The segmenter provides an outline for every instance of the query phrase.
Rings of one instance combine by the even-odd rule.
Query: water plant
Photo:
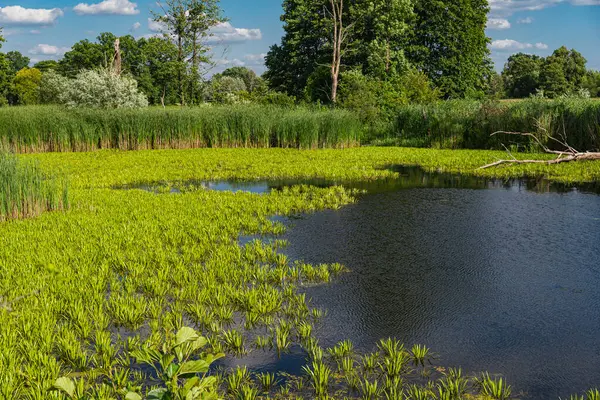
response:
[[[510,398],[512,390],[511,386],[507,384],[505,380],[500,377],[496,378],[492,378],[488,373],[482,373],[480,377],[475,380],[476,385],[479,387],[481,393],[493,399],[500,400],[504,400]]]
[[[327,397],[329,388],[329,385],[332,373],[331,369],[327,365],[322,362],[317,361],[313,361],[310,367],[307,366],[303,367],[305,373],[309,376],[311,385],[313,388],[317,398],[322,399]]]

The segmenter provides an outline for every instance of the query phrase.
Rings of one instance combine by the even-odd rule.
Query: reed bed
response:
[[[551,140],[548,142],[547,136],[561,139],[581,151],[597,151],[600,147],[600,102],[583,99],[563,99],[557,100],[527,99],[513,102],[494,102],[486,103],[462,100],[441,102],[428,105],[409,105],[400,109],[389,137],[394,139],[392,143],[419,147],[489,149],[502,149],[504,145],[523,151],[533,151],[538,150],[534,141],[530,138],[501,135],[490,136],[493,132],[502,131],[525,132],[534,133],[551,147],[561,146]]]
[[[34,162],[23,162],[13,155],[0,151],[0,221],[11,219],[30,217],[38,215],[44,211],[63,209],[68,207],[68,188],[65,182],[58,179],[45,176]]]
[[[311,148],[339,148],[352,147],[359,144],[362,128],[358,120],[351,113],[341,110],[299,108],[287,109],[272,106],[240,105],[236,106],[209,106],[190,108],[152,108],[133,110],[68,109],[52,106],[17,107],[0,109],[0,140],[5,146],[18,153],[41,152],[89,151],[100,149],[140,150],[145,149],[172,149],[214,147],[258,147]]]

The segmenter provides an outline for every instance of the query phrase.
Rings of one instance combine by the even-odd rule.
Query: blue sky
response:
[[[151,9],[158,10],[155,0],[0,0],[0,22],[7,40],[2,51],[18,50],[30,57],[33,61],[59,58],[74,42],[86,38],[92,40],[101,32],[109,31],[119,35],[129,33],[136,37],[154,34],[156,27],[149,21]],[[587,58],[589,68],[600,69],[600,0],[490,0],[491,9],[487,32],[491,39],[492,57],[499,71],[502,67],[508,56],[519,51],[545,56],[561,45],[577,49]],[[259,73],[265,71],[261,61],[271,45],[280,41],[282,30],[279,18],[281,11],[281,0],[221,0],[221,6],[230,21],[215,29],[213,53],[220,69],[235,65],[244,65],[254,69]]]

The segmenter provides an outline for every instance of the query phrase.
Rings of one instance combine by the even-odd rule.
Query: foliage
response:
[[[250,93],[264,93],[266,89],[264,80],[256,75],[254,71],[246,67],[232,67],[225,70],[221,73],[214,76],[213,75],[213,79],[221,77],[228,77],[241,79],[244,82],[245,86],[244,90]]]
[[[4,109],[0,111],[0,139],[16,151],[81,151],[102,148],[135,149],[201,147],[284,147],[305,148],[328,147],[350,147],[359,144],[362,128],[360,122],[349,112],[342,110],[315,110],[308,108],[283,108],[271,106],[241,105],[220,107],[216,106],[176,109],[149,108],[140,110],[70,109],[55,107],[33,107]]]
[[[77,75],[75,79],[60,80],[54,80],[53,83],[64,83],[65,87],[59,87],[59,93],[58,98],[59,102],[72,108],[77,107],[100,108],[106,109],[117,108],[135,108],[146,107],[148,104],[146,97],[138,91],[136,81],[130,77],[117,75],[109,68],[96,71],[83,71]]]
[[[36,164],[19,160],[14,156],[0,150],[0,222],[8,219],[28,217],[39,215],[43,211],[69,208],[67,185],[55,178],[46,177]]]
[[[414,10],[416,15],[407,50],[408,58],[418,68],[424,71],[446,98],[476,97],[483,93],[485,86],[485,77],[491,73],[491,65],[489,60],[488,39],[485,33],[485,26],[489,9],[487,0],[433,0],[416,2]]]
[[[29,105],[37,104],[39,102],[40,94],[40,87],[42,78],[42,74],[38,69],[25,67],[16,73],[16,75],[13,81],[13,86],[12,91],[16,96],[18,104]]]
[[[6,53],[6,57],[10,63],[13,74],[15,74],[23,69],[28,67],[30,62],[29,57],[23,56],[20,52],[16,51],[11,51]]]
[[[35,68],[39,70],[43,73],[44,73],[58,69],[59,65],[57,61],[53,60],[43,60],[34,64],[34,69]]]
[[[215,76],[210,82],[205,92],[205,99],[211,102],[229,104],[235,104],[240,102],[240,98],[247,94],[247,86],[242,78],[229,76],[225,75],[226,76]]]
[[[543,59],[539,56],[520,53],[509,56],[502,73],[505,83],[507,95],[512,98],[524,98],[534,94],[539,87],[540,73],[543,63]]]

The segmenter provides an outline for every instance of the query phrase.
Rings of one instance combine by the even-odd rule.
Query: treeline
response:
[[[534,55],[520,53],[510,56],[502,71],[500,84],[503,88],[505,96],[511,98],[525,98],[534,95],[553,98],[570,94],[579,94],[583,97],[600,97],[600,71],[586,70],[586,59],[574,49],[570,50],[563,46],[553,52],[553,54],[545,58]]]

